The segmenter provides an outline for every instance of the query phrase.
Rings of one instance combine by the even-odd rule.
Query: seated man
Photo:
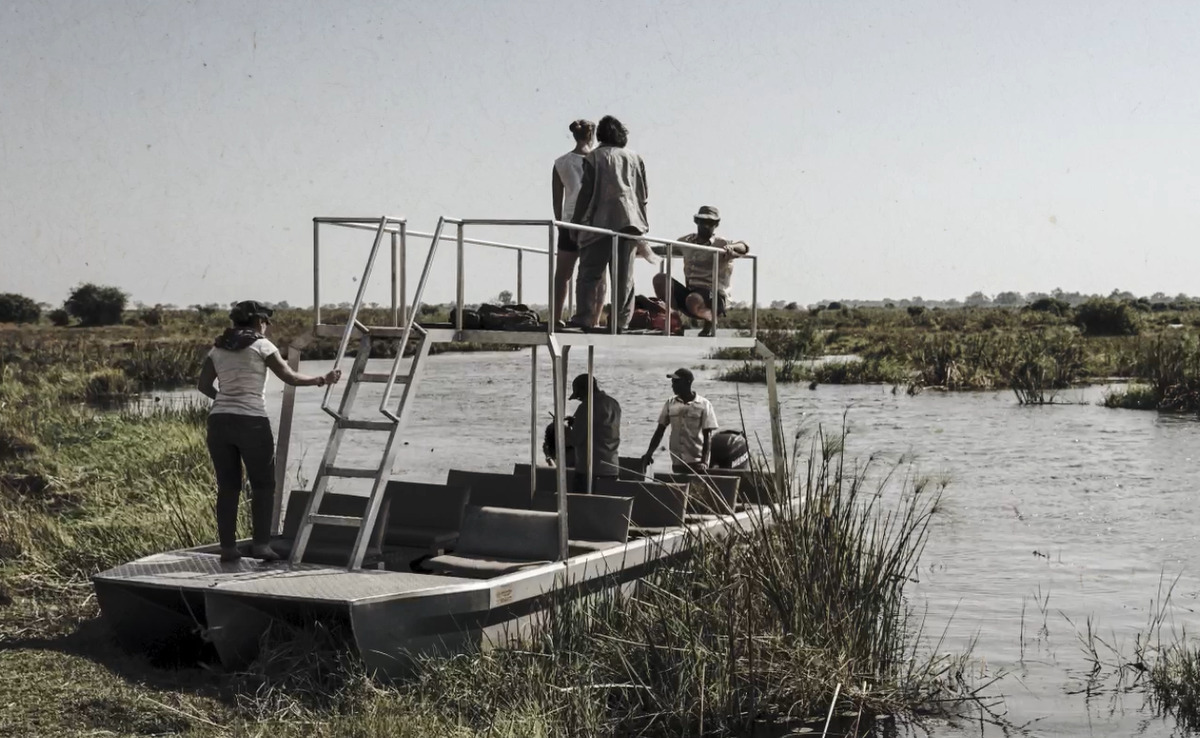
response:
[[[714,253],[689,250],[683,254],[684,273],[686,285],[672,279],[671,307],[695,318],[706,321],[700,336],[713,336],[713,261]],[[713,206],[702,206],[694,218],[697,228],[696,233],[679,237],[679,241],[723,249],[724,253],[720,255],[716,308],[719,315],[724,316],[732,270],[732,260],[748,254],[749,248],[745,242],[737,241],[732,242],[714,235],[719,222],[719,211]],[[653,278],[654,289],[659,298],[666,301],[666,273],[660,273]]]

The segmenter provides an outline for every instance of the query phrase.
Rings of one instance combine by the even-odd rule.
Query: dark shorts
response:
[[[713,291],[709,288],[688,288],[677,280],[672,279],[671,299],[675,309],[691,317],[698,317],[691,314],[687,307],[686,302],[688,295],[693,293],[698,294],[703,298],[705,306],[711,310],[713,306]],[[726,300],[722,294],[719,299],[717,312],[719,316],[726,316]]]
[[[579,251],[578,236],[580,232],[571,230],[559,226],[558,231],[558,250],[561,252],[568,252],[575,253]]]

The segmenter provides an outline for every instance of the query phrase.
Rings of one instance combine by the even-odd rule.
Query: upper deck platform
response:
[[[558,255],[557,236],[560,230],[588,233],[608,239],[615,265],[621,239],[629,234],[555,220],[476,219],[440,218],[433,233],[410,230],[405,218],[385,217],[318,217],[313,219],[314,307],[314,336],[343,338],[343,350],[352,333],[402,341],[421,333],[432,343],[462,342],[514,346],[598,346],[627,347],[656,345],[691,346],[707,349],[724,347],[765,349],[757,341],[758,256],[752,253],[739,257],[750,273],[750,327],[736,332],[721,329],[721,316],[713,315],[713,336],[671,335],[665,327],[661,332],[644,330],[616,332],[616,325],[589,330],[556,327],[552,309],[544,310],[549,319],[537,327],[516,331],[465,329],[461,319],[467,306],[465,283],[467,267],[466,250],[468,246],[515,253],[515,303],[540,303],[544,294],[547,306],[556,305],[555,273]],[[322,229],[332,228],[374,232],[374,241],[347,321],[323,322],[320,283]],[[424,292],[441,246],[454,248],[455,280],[454,323],[419,323]],[[360,310],[378,258],[386,243],[390,256],[390,307],[388,323],[368,325],[360,322]],[[671,304],[672,280],[683,281],[676,258],[691,252],[725,253],[722,249],[648,235],[636,239],[651,245],[661,258],[658,271],[666,276],[666,303]],[[483,227],[522,229],[524,233],[544,231],[544,246],[466,237],[466,231]],[[408,256],[412,239],[429,242],[427,257],[410,299]],[[526,276],[527,267],[540,261],[546,265],[546,292],[529,293]],[[711,284],[719,284],[719,259],[713,259]],[[610,289],[609,315],[615,312],[616,289]],[[569,284],[566,303],[570,312],[575,292]],[[490,285],[500,281],[497,274],[487,274]],[[602,248],[598,243],[586,248]]]

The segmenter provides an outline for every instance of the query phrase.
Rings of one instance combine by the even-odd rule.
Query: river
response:
[[[1175,733],[1174,719],[1156,717],[1139,689],[1123,693],[1110,668],[1117,658],[1101,647],[1103,670],[1091,681],[1092,664],[1077,638],[1089,622],[1102,639],[1131,655],[1134,636],[1144,629],[1160,590],[1182,574],[1173,593],[1169,624],[1194,631],[1200,626],[1197,614],[1200,508],[1195,503],[1200,426],[1194,419],[1099,407],[1103,388],[1072,389],[1059,397],[1074,404],[1021,408],[1011,392],[925,393],[910,396],[883,386],[779,386],[786,435],[822,428],[837,433],[846,419],[848,455],[872,462],[881,471],[897,464],[950,482],[933,520],[917,583],[907,588],[915,614],[925,617],[928,647],[955,653],[973,646],[976,670],[1003,677],[988,689],[1005,721],[1038,736],[1155,736]],[[444,482],[446,469],[509,470],[514,462],[530,460],[530,352],[446,354],[430,357],[410,413],[394,474],[399,478]],[[696,390],[712,401],[723,427],[744,425],[770,448],[764,387],[712,381],[721,365],[683,342],[673,348],[596,349],[596,375],[601,387],[622,402],[622,454],[642,454],[671,386],[665,375],[681,365],[696,370]],[[297,488],[312,477],[328,434],[328,421],[319,408],[321,390],[299,388],[289,470]],[[1012,734],[976,715],[956,722],[939,721],[925,727],[934,737]],[[345,465],[378,463],[377,449],[348,437],[338,462]],[[539,360],[539,437],[552,408],[545,351]],[[377,408],[380,385],[363,385],[358,407]],[[267,402],[277,418],[283,387],[272,377]],[[586,349],[575,349],[570,374],[585,368]],[[325,371],[329,362],[310,362],[304,371]],[[901,494],[899,481],[887,493]]]

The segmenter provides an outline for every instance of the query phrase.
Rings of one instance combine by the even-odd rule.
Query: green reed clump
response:
[[[1000,361],[1001,374],[1016,395],[1019,403],[1025,405],[1039,405],[1053,402],[1058,391],[1067,388],[1082,378],[1085,352],[1082,341],[1077,332],[1061,329],[1047,329],[1042,331],[1017,333],[1003,348],[1007,355]]]
[[[1132,384],[1122,390],[1111,390],[1105,393],[1101,403],[1104,407],[1116,409],[1156,410],[1160,400],[1158,393],[1153,387],[1142,384]]]
[[[918,375],[918,384],[952,390],[977,389],[990,389],[995,387],[1000,376],[1002,334],[995,332],[955,335],[941,333],[918,336],[907,348],[907,354]]]
[[[1179,638],[1160,652],[1150,671],[1150,686],[1152,699],[1160,709],[1174,716],[1181,728],[1190,733],[1200,730],[1200,645],[1188,640],[1186,630]]]
[[[868,357],[870,358],[830,361],[814,364],[808,372],[812,380],[822,384],[903,384],[912,380],[912,373],[898,361],[890,357]]]

